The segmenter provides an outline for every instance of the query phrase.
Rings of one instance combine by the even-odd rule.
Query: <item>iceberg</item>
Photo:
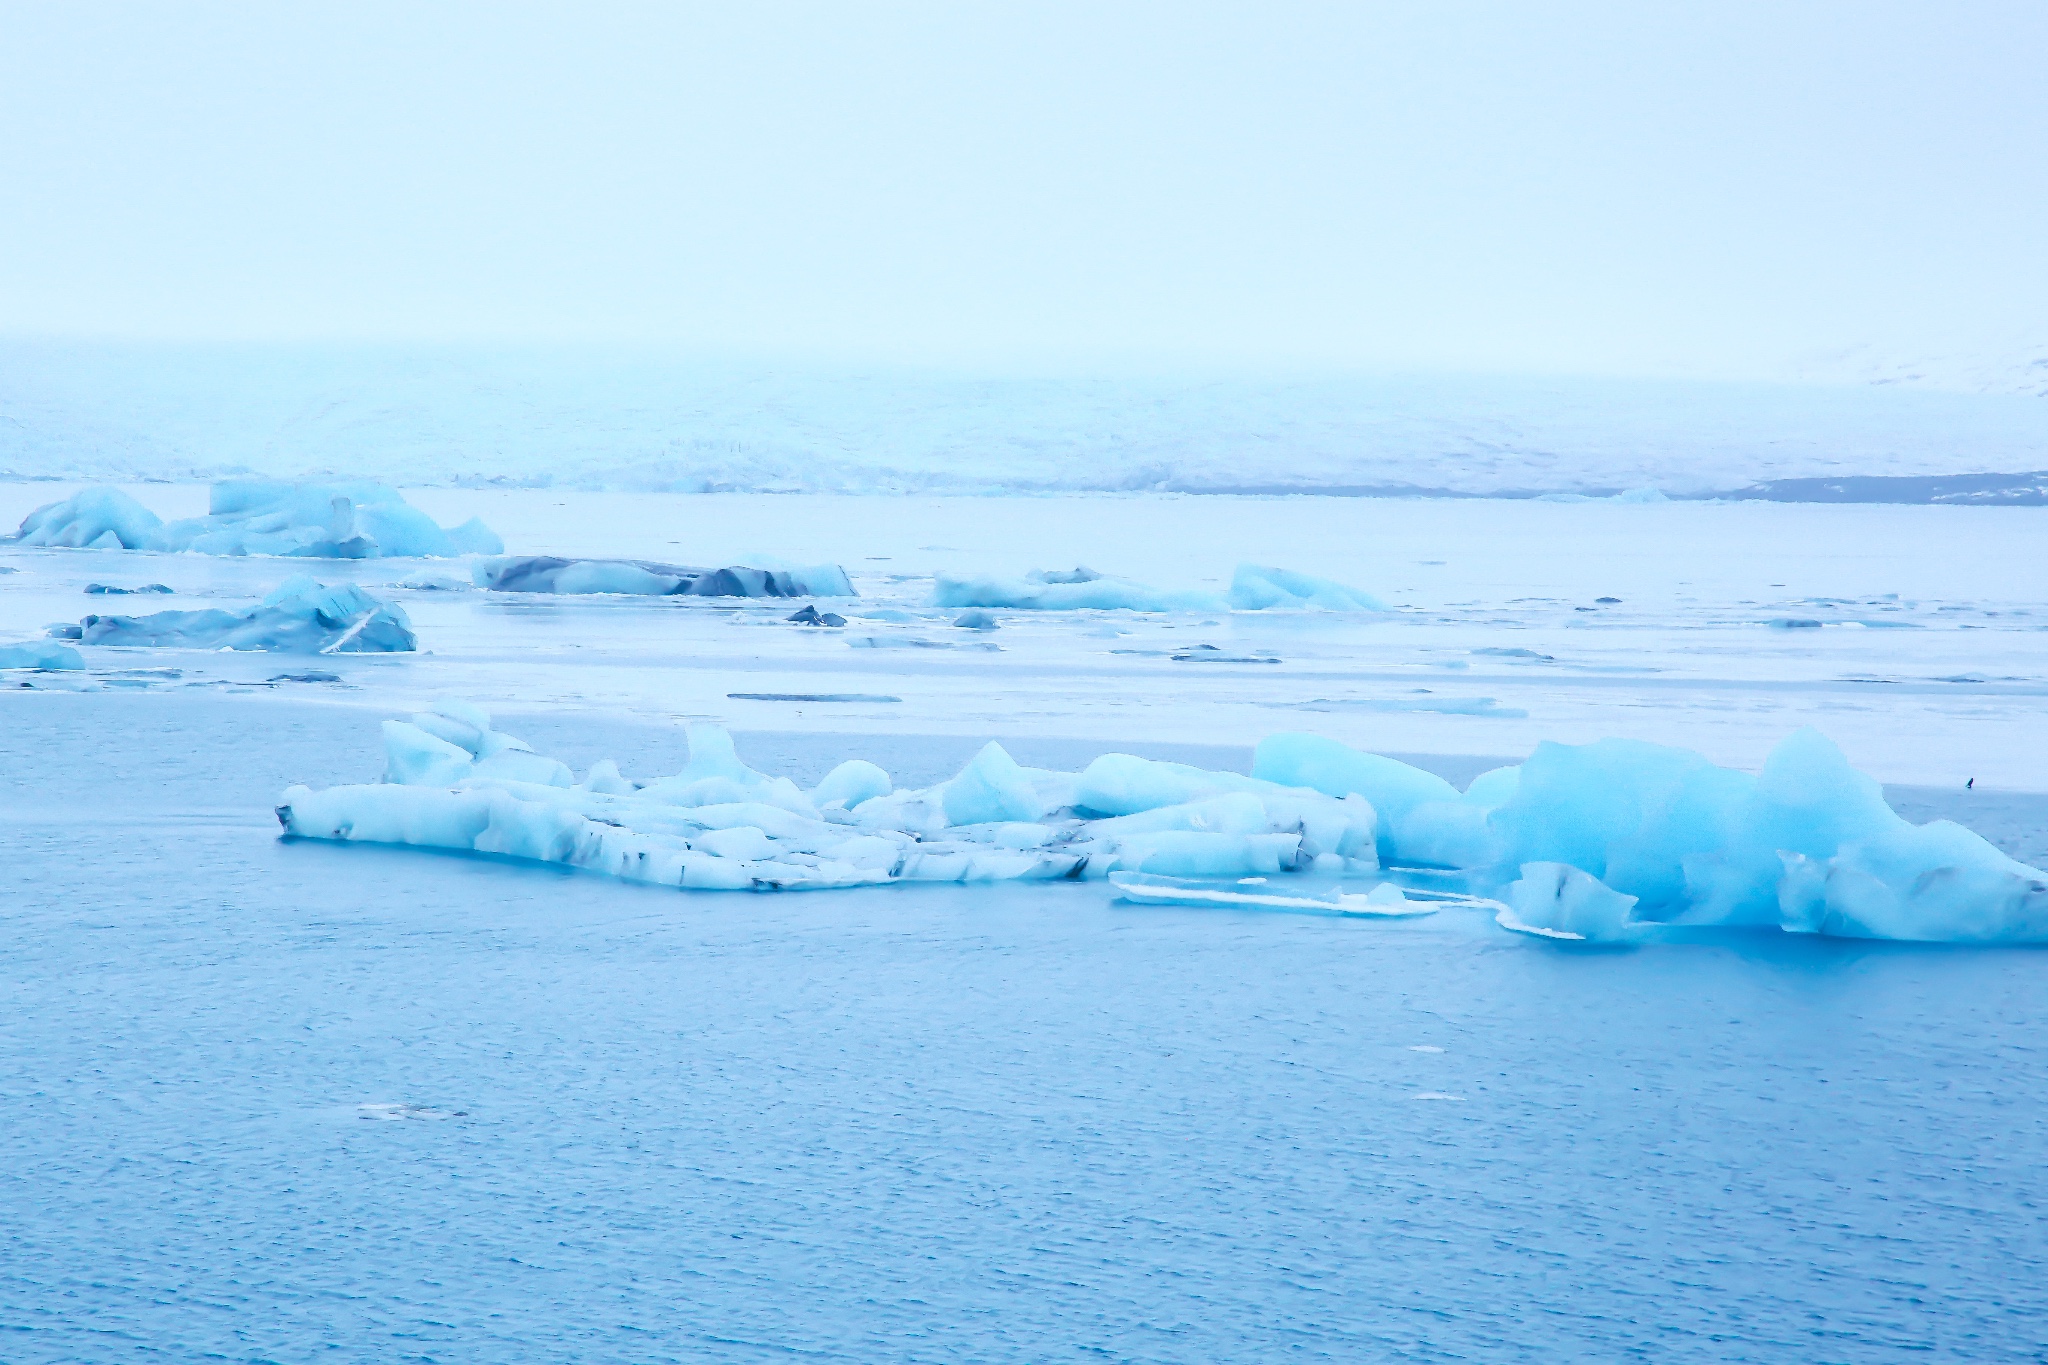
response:
[[[859,759],[841,765],[810,791],[742,764],[725,729],[707,723],[689,726],[690,760],[679,774],[647,780],[628,779],[610,760],[594,765],[580,783],[566,766],[493,729],[487,713],[463,702],[444,701],[408,720],[384,722],[385,770],[381,784],[287,790],[277,812],[286,837],[403,845],[509,856],[686,889],[800,890],[908,882],[1102,878],[1117,871],[1192,878],[1269,876],[1308,868],[1374,873],[1374,812],[1365,800],[1281,789],[1235,774],[1213,774],[1112,754],[1095,787],[1120,791],[1116,816],[1084,803],[1085,775],[1027,768],[991,742],[953,779],[924,790],[895,790],[885,770]],[[1383,894],[1371,914],[1396,913]]]
[[[1272,567],[1244,564],[1235,570],[1229,594],[1232,609],[1246,611],[1278,608],[1344,611],[1383,611],[1387,609],[1384,603],[1371,595],[1331,581]]]
[[[1916,827],[1889,808],[1876,781],[1854,770],[1837,747],[1815,730],[1800,729],[1778,745],[1758,775],[1722,768],[1687,749],[1613,738],[1579,746],[1542,742],[1524,763],[1482,774],[1462,794],[1431,774],[1312,735],[1276,735],[1258,746],[1254,775],[1336,796],[1356,793],[1381,814],[1380,856],[1390,864],[1461,869],[1481,885],[1504,886],[1518,928],[1609,939],[1657,923],[1713,927],[1773,927],[1795,933],[1940,942],[2048,942],[2048,874],[2019,863],[1964,827],[1941,821]]]
[[[311,654],[412,652],[418,643],[402,608],[383,602],[353,584],[323,586],[306,575],[296,575],[277,588],[251,611],[239,613],[216,609],[161,612],[142,616],[88,615],[76,626],[55,628],[66,638],[90,645],[202,648]]]
[[[21,545],[74,548],[143,549],[162,528],[162,520],[118,488],[102,487],[82,490],[69,499],[45,505],[29,513],[10,540]]]
[[[32,669],[48,671],[81,671],[86,667],[83,658],[75,648],[55,642],[41,641],[0,646],[0,669]]]
[[[377,483],[301,484],[236,479],[213,485],[207,516],[166,523],[116,488],[91,488],[30,513],[12,539],[16,544],[201,553],[230,556],[259,555],[336,558],[429,557],[503,553],[502,541],[478,519],[446,529],[406,503],[396,491]]]
[[[765,598],[858,596],[842,568],[830,565],[788,569],[760,569],[747,567],[701,568],[634,560],[573,559],[551,556],[515,556],[480,561],[472,571],[476,586],[494,591],[659,596],[678,595]]]
[[[1166,591],[1123,579],[1097,575],[1083,579],[1079,575],[1093,571],[1076,570],[1071,573],[1037,572],[1021,580],[991,576],[959,577],[942,573],[937,575],[930,605],[945,609],[984,608],[1035,610],[1125,610],[1152,612],[1223,610],[1225,602],[1214,594],[1196,591]]]

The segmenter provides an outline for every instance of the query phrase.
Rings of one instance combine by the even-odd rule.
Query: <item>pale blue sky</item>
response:
[[[147,337],[668,342],[708,352],[1009,365],[1088,363],[1460,367],[1715,375],[1768,372],[1788,355],[1860,341],[1902,351],[2006,336],[2048,315],[2048,6],[2039,3],[1371,4],[483,4],[35,3],[0,3],[0,331]]]

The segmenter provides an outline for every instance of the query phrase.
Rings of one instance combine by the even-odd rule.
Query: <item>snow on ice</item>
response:
[[[1305,871],[1372,875],[1384,865],[1460,869],[1471,886],[1503,895],[1502,926],[1547,937],[1604,941],[1630,937],[1648,926],[1778,926],[1789,932],[1872,938],[1988,942],[2048,940],[2048,875],[2013,861],[1958,824],[1911,825],[1816,731],[1794,733],[1757,776],[1715,766],[1690,751],[1632,741],[1541,745],[1525,763],[1480,775],[1463,791],[1414,767],[1312,735],[1276,735],[1258,746],[1252,776],[1107,753],[1076,774],[1023,767],[992,742],[947,783],[899,791],[879,766],[854,759],[807,791],[741,764],[723,728],[692,725],[689,766],[673,777],[633,781],[607,760],[583,777],[493,729],[480,708],[447,701],[407,722],[387,722],[385,783],[287,792],[277,814],[288,836],[413,845],[515,856],[682,888],[778,890],[845,887],[905,881],[1093,879],[1118,873],[1201,879],[1258,877]]]
[[[407,504],[395,490],[376,483],[297,484],[235,479],[212,486],[208,515],[166,523],[118,488],[87,488],[68,499],[36,509],[23,522],[12,540],[23,545],[203,553],[228,556],[259,555],[354,559],[502,554],[502,541],[478,519],[447,529]]]
[[[418,646],[404,609],[376,598],[355,584],[323,586],[307,575],[297,575],[284,582],[251,611],[239,613],[217,609],[168,611],[141,616],[89,615],[76,626],[54,628],[65,638],[84,644],[221,649],[313,654],[411,652]]]

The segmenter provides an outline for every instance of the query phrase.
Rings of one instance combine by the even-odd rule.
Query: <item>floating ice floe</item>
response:
[[[1197,591],[1179,592],[1162,590],[1128,580],[1098,575],[1083,579],[1077,575],[1093,571],[1076,570],[1072,574],[1037,572],[1020,580],[995,576],[956,576],[943,573],[937,575],[930,605],[942,608],[993,608],[1027,610],[1130,610],[1144,612],[1223,610],[1225,602],[1215,594]]]
[[[1375,816],[1370,803],[1124,755],[1105,755],[1078,774],[1024,768],[991,742],[954,779],[923,790],[897,790],[880,767],[857,759],[841,765],[810,791],[742,765],[724,729],[692,725],[689,765],[673,777],[633,781],[606,760],[577,782],[567,767],[492,729],[487,714],[470,705],[446,701],[407,722],[385,722],[386,772],[383,784],[287,791],[277,813],[287,836],[473,851],[566,865],[637,881],[694,889],[795,890],[895,883],[1101,878],[1118,871],[1210,878],[1268,875],[1311,867],[1362,874],[1375,871]]]
[[[166,523],[117,488],[90,488],[30,513],[12,539],[24,545],[203,553],[228,556],[263,555],[352,559],[502,553],[502,541],[478,519],[446,529],[406,503],[396,491],[376,483],[298,484],[238,479],[213,485],[207,516]]]
[[[1172,591],[1098,573],[1084,567],[1068,571],[1035,570],[1021,579],[937,574],[931,605],[942,608],[1000,608],[1034,610],[1131,610],[1144,612],[1294,609],[1385,611],[1380,600],[1334,582],[1276,568],[1246,564],[1237,569],[1227,598],[1203,591]]]
[[[403,608],[377,599],[354,584],[323,586],[306,575],[296,575],[265,597],[255,609],[239,613],[216,609],[162,612],[140,616],[88,615],[78,625],[52,628],[60,637],[84,644],[222,649],[310,654],[412,652],[418,645]]]
[[[0,669],[31,669],[49,671],[79,671],[85,668],[83,657],[75,648],[51,641],[39,641],[0,646]]]
[[[476,585],[493,591],[654,596],[715,596],[765,598],[857,596],[843,570],[833,565],[769,569],[745,567],[699,568],[635,560],[572,559],[552,556],[514,556],[478,562],[472,573]]]

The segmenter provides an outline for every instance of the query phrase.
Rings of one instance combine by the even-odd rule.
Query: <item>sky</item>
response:
[[[2048,318],[2048,7],[2037,3],[1330,3],[710,4],[0,2],[0,334],[174,340],[664,344],[703,353],[1014,367],[1111,364],[1299,369],[1422,368],[1722,377],[1775,375],[1790,359],[1854,344],[1894,353],[1995,342]]]

